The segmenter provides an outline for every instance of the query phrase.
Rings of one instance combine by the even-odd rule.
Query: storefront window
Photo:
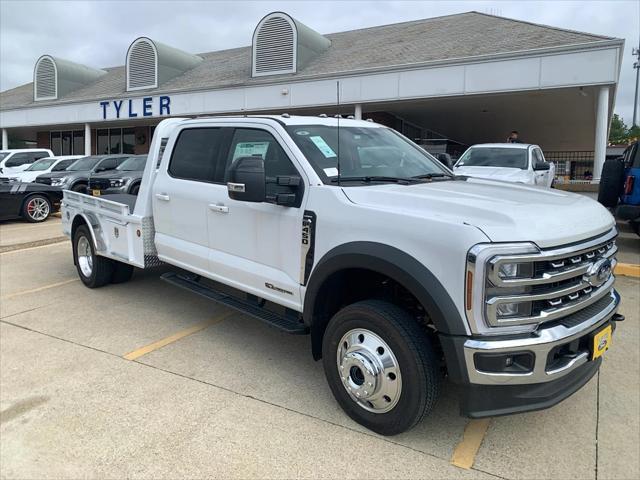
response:
[[[61,141],[61,132],[51,132],[50,141],[50,147],[54,155],[61,155],[62,150]]]
[[[73,131],[73,137],[72,154],[75,155],[89,154],[84,151],[85,144],[84,146],[84,131]]]
[[[108,130],[104,129],[105,130],[97,130],[97,139],[96,152],[98,155],[105,154],[109,154],[109,134]]]
[[[135,130],[132,128],[124,128],[122,131],[122,153],[129,154],[135,154]]]
[[[122,129],[109,129],[109,139],[110,145],[108,153],[113,154],[117,154],[122,153]]]

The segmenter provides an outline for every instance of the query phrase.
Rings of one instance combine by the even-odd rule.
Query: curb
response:
[[[619,263],[615,266],[614,273],[617,275],[627,276],[631,277],[640,278],[640,264],[635,264]]]

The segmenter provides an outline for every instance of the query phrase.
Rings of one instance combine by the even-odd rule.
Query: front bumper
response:
[[[598,369],[602,359],[591,360],[590,344],[593,333],[610,324],[615,329],[616,312],[621,298],[613,289],[609,294],[591,306],[526,336],[496,337],[480,337],[440,336],[451,380],[462,385],[464,390],[460,409],[464,415],[475,418],[508,414],[547,408],[560,402],[582,387]],[[477,366],[479,356],[488,357],[495,356],[500,357],[523,355],[532,362],[525,368],[506,371],[484,371]]]

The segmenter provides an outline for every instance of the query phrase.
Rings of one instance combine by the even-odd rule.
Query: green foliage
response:
[[[609,139],[609,143],[614,144],[628,144],[640,138],[640,127],[638,126],[627,127],[622,118],[615,114],[614,113],[611,123]]]

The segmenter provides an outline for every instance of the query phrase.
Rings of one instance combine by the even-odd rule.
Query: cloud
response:
[[[639,43],[640,2],[629,0],[593,2],[575,1],[440,1],[436,2],[352,1],[209,1],[108,1],[70,2],[15,0],[1,0],[0,8],[0,91],[31,82],[34,62],[45,53],[100,68],[123,65],[127,48],[134,39],[143,35],[193,53],[199,53],[249,45],[255,25],[266,14],[275,10],[284,10],[321,33],[327,33],[475,10],[517,19],[625,39],[626,43],[615,109],[630,123],[632,114],[635,78],[631,48]]]

